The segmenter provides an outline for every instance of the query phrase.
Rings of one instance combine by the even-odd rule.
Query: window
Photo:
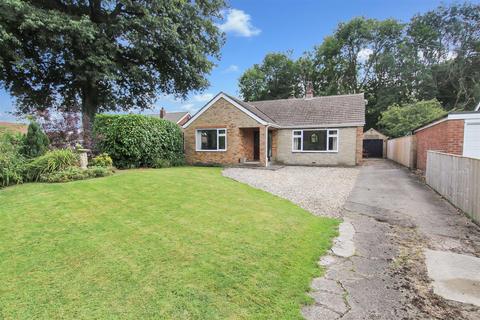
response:
[[[196,132],[196,151],[226,151],[226,143],[227,145],[226,136],[226,129],[197,129]]]
[[[292,151],[297,152],[338,152],[338,129],[315,129],[309,130],[293,130],[292,135]]]

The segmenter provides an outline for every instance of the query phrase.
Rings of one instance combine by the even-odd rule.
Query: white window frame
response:
[[[199,152],[226,152],[227,150],[227,128],[200,128],[195,130],[196,151]],[[216,130],[217,132],[217,149],[215,150],[207,150],[201,149],[201,137],[199,137],[199,131],[204,131],[207,130]],[[220,136],[226,137],[225,138],[225,148],[223,149],[218,149],[219,147],[219,140]],[[219,132],[220,130],[224,130],[224,134]]]
[[[319,128],[315,129],[296,129],[292,130],[292,153],[338,153],[339,143],[339,129],[331,128]],[[326,131],[327,135],[326,136],[327,141],[326,142],[326,146],[327,150],[303,150],[304,131]],[[336,137],[337,141],[336,150],[329,150],[330,137]],[[295,146],[295,138],[300,138],[300,145],[301,149],[296,151]],[[331,134],[330,131],[336,131],[336,134]],[[301,132],[301,134],[295,135],[295,132]]]

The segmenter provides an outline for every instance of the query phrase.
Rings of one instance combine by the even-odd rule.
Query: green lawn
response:
[[[195,168],[187,167],[155,170],[136,170],[122,171],[110,177],[62,184],[29,184],[0,189],[0,319],[64,318],[79,319],[90,318],[222,319],[300,319],[301,305],[310,301],[306,293],[312,278],[321,272],[316,263],[320,255],[324,254],[337,232],[338,220],[316,217],[287,201],[248,186],[223,177],[219,168]]]

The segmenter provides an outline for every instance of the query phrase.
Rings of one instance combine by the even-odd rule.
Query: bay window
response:
[[[196,151],[226,151],[227,142],[226,139],[226,128],[221,128],[217,129],[196,129]]]
[[[338,129],[304,129],[300,130],[292,130],[292,152],[338,152]]]

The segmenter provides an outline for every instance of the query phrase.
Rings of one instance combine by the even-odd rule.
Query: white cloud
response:
[[[369,57],[373,52],[374,51],[368,48],[364,48],[359,51],[357,55],[358,60],[363,63],[363,62],[367,61]]]
[[[188,103],[183,105],[182,104],[181,109],[187,111],[191,113],[195,113],[199,108],[199,107],[192,103]]]
[[[243,11],[238,9],[230,9],[226,11],[226,21],[218,26],[220,30],[226,33],[232,33],[237,36],[250,37],[260,34],[261,30],[253,26],[251,22],[251,17]]]
[[[233,64],[229,66],[224,70],[224,73],[235,73],[239,71],[239,67],[236,65]]]
[[[209,93],[205,93],[203,94],[195,95],[193,96],[193,100],[197,102],[207,102],[211,100],[214,96],[213,94]]]

